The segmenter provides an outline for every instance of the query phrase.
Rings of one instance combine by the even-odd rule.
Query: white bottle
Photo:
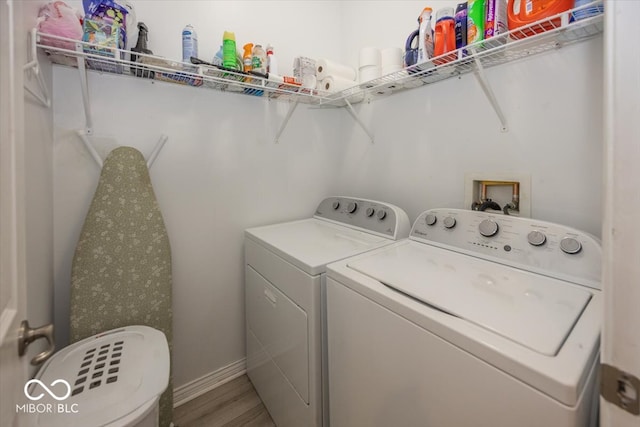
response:
[[[426,61],[433,57],[434,46],[433,39],[433,32],[431,22],[431,17],[432,9],[429,7],[425,7],[419,18],[419,32],[418,55],[417,63],[421,63]]]
[[[267,70],[266,69],[267,66],[266,61],[267,58],[264,50],[260,44],[256,44],[253,48],[252,57],[252,66],[253,70],[262,74],[266,74]]]
[[[192,25],[187,25],[182,32],[182,62],[190,63],[190,57],[198,57],[198,47],[197,34],[194,29]]]
[[[267,73],[269,74],[273,74],[278,75],[278,64],[277,59],[273,52],[273,48],[274,47],[269,44],[266,49],[267,61]]]

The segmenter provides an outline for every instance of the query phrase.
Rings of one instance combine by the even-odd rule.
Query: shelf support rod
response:
[[[87,73],[84,56],[82,56],[83,48],[81,43],[76,43],[76,50],[79,54],[77,58],[78,70],[80,79],[81,89],[83,100],[83,104],[85,112],[85,118],[86,124],[85,128],[86,134],[91,134],[93,131],[93,125],[91,112],[90,105],[88,85]]]
[[[481,62],[478,58],[478,55],[475,49],[471,49],[474,59],[476,67],[474,74],[485,94],[485,95],[491,104],[500,121],[502,126],[501,131],[506,133],[508,130],[507,121],[505,116],[493,92],[490,84],[486,78],[483,66]]]
[[[103,161],[101,157],[93,146],[89,140],[87,130],[85,129],[83,130],[77,130],[77,133],[83,142],[87,150],[91,155],[94,160],[101,170],[103,166]]]
[[[275,144],[279,143],[280,136],[281,136],[289,121],[293,113],[297,107],[299,102],[295,101],[294,103],[290,105],[289,109],[280,127],[277,132],[275,139]]]
[[[51,106],[51,100],[47,86],[42,75],[37,56],[37,29],[33,28],[30,32],[30,52],[29,50],[30,57],[30,61],[24,65],[24,71],[33,73],[33,74],[36,79],[42,93],[38,93],[34,91],[27,85],[26,80],[24,83],[24,87],[26,91],[48,108]]]
[[[348,109],[347,110],[354,119],[359,125],[362,129],[369,137],[371,143],[373,144],[374,142],[374,137],[372,133],[370,132],[362,121],[357,113],[354,109],[350,102],[346,99],[345,98],[346,105]]]
[[[86,131],[87,130],[77,130],[76,132],[83,142],[87,150],[90,154],[96,163],[101,170],[103,166],[103,161],[100,155],[97,151],[92,144]],[[159,153],[167,142],[168,138],[166,135],[162,134],[159,140],[149,156],[149,158],[147,161],[147,168],[150,169],[154,163]]]
[[[168,139],[167,135],[162,134],[159,140],[151,153],[147,162],[147,168],[150,169],[155,161],[160,151],[161,151]]]

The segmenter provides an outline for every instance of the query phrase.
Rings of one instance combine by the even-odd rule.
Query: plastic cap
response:
[[[253,47],[253,43],[248,43],[243,46],[243,47],[245,51],[245,55],[250,55],[252,51]]]

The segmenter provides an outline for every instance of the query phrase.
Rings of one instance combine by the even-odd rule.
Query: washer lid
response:
[[[423,244],[411,242],[404,245],[397,245],[363,258],[348,263],[348,267],[379,281],[386,285],[435,308],[468,321],[545,355],[555,356],[591,297],[590,293],[555,279]]]
[[[335,224],[331,222],[312,218],[303,220],[248,229],[244,232],[247,237],[260,243],[273,251],[310,275],[316,275],[322,273],[326,270],[326,264],[359,254],[392,242],[392,240],[356,230],[348,227]]]

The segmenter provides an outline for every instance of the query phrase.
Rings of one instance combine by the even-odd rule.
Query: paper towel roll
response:
[[[320,59],[316,61],[316,73],[318,80],[322,80],[330,76],[333,77],[338,77],[353,81],[355,81],[357,76],[356,70],[351,67],[347,65],[340,64],[327,59]]]
[[[389,48],[380,49],[381,65],[382,69],[389,68],[400,69],[403,65],[403,50],[400,48],[393,47]]]
[[[366,82],[375,79],[379,78],[381,75],[381,67],[374,65],[370,65],[368,66],[360,67],[359,72],[359,82]]]
[[[334,76],[329,76],[321,81],[319,88],[321,90],[329,92],[339,92],[350,88],[356,85],[354,81]]]
[[[372,47],[368,47],[361,49],[359,57],[359,67],[368,66],[381,66],[381,60],[380,53],[379,49]]]

